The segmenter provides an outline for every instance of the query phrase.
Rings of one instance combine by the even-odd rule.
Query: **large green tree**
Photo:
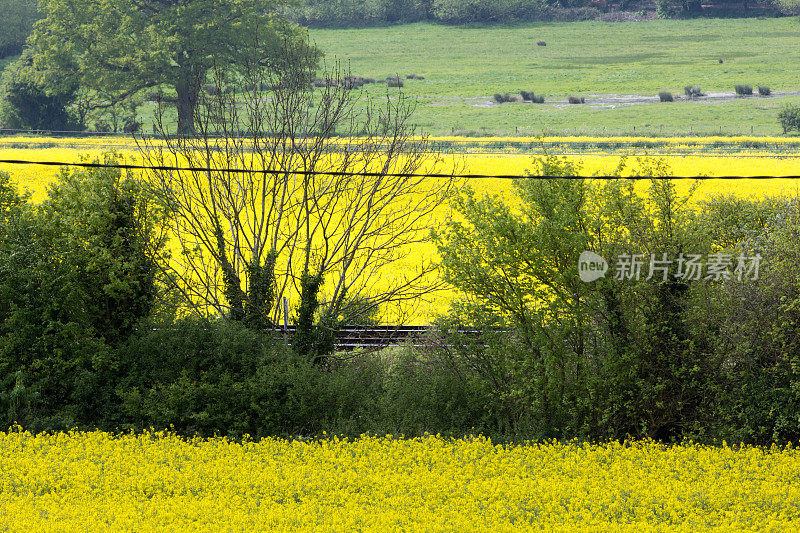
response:
[[[43,18],[35,26],[32,42],[36,49],[36,69],[49,79],[78,84],[83,88],[107,96],[106,105],[118,102],[145,88],[166,86],[175,89],[179,130],[191,132],[193,114],[206,74],[215,64],[236,67],[247,60],[269,61],[277,49],[289,47],[305,48],[306,39],[299,28],[274,15],[275,8],[293,0],[41,0]]]

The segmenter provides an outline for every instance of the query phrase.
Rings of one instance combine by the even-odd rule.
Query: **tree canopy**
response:
[[[192,114],[207,73],[216,64],[229,66],[233,69],[246,57],[256,56],[266,60],[278,49],[290,45],[306,48],[306,39],[298,27],[275,15],[274,9],[293,0],[41,0],[43,18],[35,26],[32,40],[36,53],[35,69],[48,84],[75,83],[106,97],[106,105],[117,102],[145,88],[165,86],[175,89],[179,128],[184,132],[192,128]]]
[[[26,40],[38,15],[37,10],[37,0],[0,0],[0,12],[2,16],[0,20],[0,58],[21,53]]]

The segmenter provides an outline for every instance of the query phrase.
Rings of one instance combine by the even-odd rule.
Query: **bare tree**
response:
[[[290,295],[295,303],[299,352],[321,354],[332,349],[332,332],[343,323],[358,323],[389,304],[415,300],[442,287],[431,261],[421,257],[414,271],[402,272],[390,267],[413,252],[416,244],[427,240],[435,214],[455,184],[454,178],[419,177],[412,174],[456,171],[435,149],[428,138],[416,137],[409,121],[414,107],[398,89],[376,103],[358,88],[359,80],[337,65],[314,83],[304,61],[292,61],[294,50],[271,64],[247,63],[240,78],[232,79],[220,68],[213,71],[213,90],[203,97],[194,116],[196,134],[170,136],[160,111],[155,118],[160,139],[138,138],[142,156],[152,166],[175,166],[192,170],[153,170],[151,180],[172,217],[174,238],[179,252],[167,268],[186,301],[206,315],[222,315],[263,329],[279,323],[281,298]]]

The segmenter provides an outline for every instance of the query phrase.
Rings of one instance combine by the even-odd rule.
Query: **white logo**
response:
[[[579,277],[584,282],[592,282],[604,276],[608,269],[608,264],[604,258],[594,252],[588,251],[584,251],[579,255],[578,265]]]

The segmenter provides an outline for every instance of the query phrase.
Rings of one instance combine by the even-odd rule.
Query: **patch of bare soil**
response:
[[[627,95],[618,95],[614,94],[596,95],[592,94],[585,97],[585,104],[594,108],[612,109],[642,104],[659,103],[659,96]],[[681,95],[673,95],[674,101],[689,101],[712,104],[741,99],[764,100],[800,95],[800,91],[791,91],[781,92],[777,91],[768,96],[762,96],[756,95],[744,97],[736,95],[735,92],[709,92],[703,96],[692,98]],[[494,101],[492,97],[487,96],[483,97],[457,97],[471,106],[485,108],[490,108],[502,105]],[[564,99],[558,100],[546,100],[545,105],[550,104],[558,108],[575,106]],[[431,103],[431,105],[446,105],[445,100]]]

